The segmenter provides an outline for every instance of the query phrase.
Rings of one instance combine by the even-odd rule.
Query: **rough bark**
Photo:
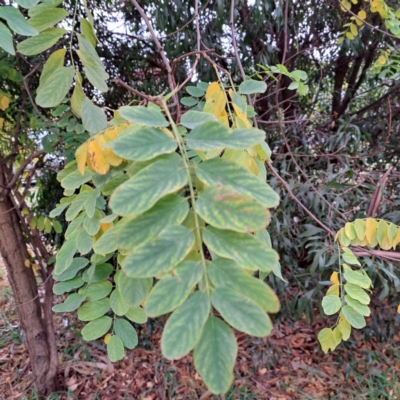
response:
[[[4,165],[0,158],[0,252],[6,266],[9,280],[12,288],[15,302],[18,312],[20,323],[24,336],[24,342],[28,350],[36,386],[40,395],[47,395],[57,389],[56,374],[51,361],[51,340],[49,341],[45,322],[43,318],[36,280],[33,269],[25,266],[24,261],[30,258],[27,249],[16,209],[10,198],[11,194],[6,184]]]

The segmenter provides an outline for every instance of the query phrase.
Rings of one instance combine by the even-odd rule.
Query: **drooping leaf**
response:
[[[187,176],[183,168],[183,163],[181,157],[176,160],[176,158],[165,159],[157,161],[144,168],[116,189],[111,197],[110,206],[114,213],[124,216],[131,214],[139,214],[149,209],[160,199],[166,195],[175,192],[184,186],[187,182]]]
[[[170,316],[164,328],[161,340],[161,347],[164,357],[171,360],[181,358],[190,352],[200,339],[203,329],[210,311],[210,301],[208,295],[204,292],[196,291],[177,309]]]
[[[126,320],[122,318],[116,318],[113,325],[115,334],[121,338],[123,343],[125,347],[129,349],[133,349],[138,343],[138,336],[131,323]]]
[[[264,337],[270,334],[273,327],[270,319],[266,312],[256,303],[249,298],[226,286],[214,289],[212,295],[212,303],[224,319],[227,322],[236,329],[257,337]]]
[[[329,350],[334,351],[337,346],[336,344],[336,340],[334,335],[332,329],[328,328],[324,328],[319,332],[318,336],[318,340],[324,353],[327,354]]]
[[[93,247],[94,239],[93,237],[89,235],[85,229],[81,228],[81,229],[77,236],[76,241],[76,247],[78,252],[83,255],[89,253]]]
[[[365,231],[365,235],[369,243],[371,244],[376,236],[378,228],[378,223],[375,219],[371,218],[367,218],[365,222],[366,226]]]
[[[135,278],[145,278],[159,275],[169,271],[181,262],[189,252],[194,243],[194,235],[191,230],[183,226],[170,226],[162,231],[159,235],[149,240],[143,244],[137,247],[126,257],[122,263],[122,267],[126,275]]]
[[[237,354],[238,348],[235,335],[226,323],[214,316],[210,316],[204,328],[200,339],[195,348],[193,357],[195,366],[210,391],[215,394],[226,393],[231,385],[234,377],[233,370]]]
[[[218,287],[222,287],[226,286],[239,293],[249,298],[259,305],[263,309],[268,312],[275,313],[279,311],[280,307],[279,299],[270,287],[261,280],[251,276],[241,267],[235,262],[231,260],[221,258],[217,258],[211,262],[208,269],[210,278],[214,286]]]
[[[251,270],[258,270],[270,272],[279,261],[278,254],[272,249],[267,248],[264,243],[252,235],[217,229],[213,227],[209,226],[203,231],[203,239],[207,246],[214,252],[221,257],[234,260],[244,268]]]
[[[39,32],[40,32],[48,28],[52,27],[65,18],[69,14],[66,10],[59,8],[53,8],[44,10],[39,13],[35,14],[28,22],[30,26],[31,26]]]
[[[81,107],[82,122],[84,126],[87,131],[93,134],[97,133],[105,129],[107,125],[107,119],[106,115],[102,109],[96,106],[86,97],[85,98]]]
[[[80,22],[80,26],[82,35],[87,39],[94,48],[96,47],[97,40],[92,26],[89,21],[81,17]]]
[[[68,92],[72,83],[73,78],[76,70],[72,67],[61,67],[52,72],[51,74],[43,83],[43,85],[40,85],[37,92],[36,101],[37,104],[44,108],[54,107],[61,103],[64,98]]]
[[[102,92],[108,92],[108,87],[105,81],[108,79],[108,74],[105,73],[104,66],[98,62],[83,50],[76,50],[76,52],[85,69],[84,71],[87,78],[92,85],[97,89]],[[88,46],[91,46],[90,42]]]
[[[195,210],[205,222],[219,229],[226,229],[244,233],[257,231],[263,229],[269,224],[271,216],[269,210],[258,201],[246,195],[238,194],[232,187],[226,186],[210,186],[203,192],[199,196],[195,204]]]
[[[111,326],[112,322],[111,318],[107,316],[104,316],[97,319],[91,321],[83,328],[81,332],[84,340],[88,341],[95,340],[101,337],[106,334],[109,330]]]
[[[238,166],[236,163],[215,158],[214,159],[203,162],[196,167],[196,175],[203,183],[209,186],[220,186],[218,185],[230,186],[237,192],[254,198],[260,202],[268,208],[275,207],[279,204],[279,197],[276,192],[274,192],[272,188],[265,184],[260,184],[260,180],[245,168]]]
[[[121,338],[117,335],[112,335],[109,340],[107,344],[107,353],[109,358],[111,362],[115,362],[120,360],[124,357],[125,353],[124,348],[124,344]]]
[[[326,315],[332,315],[336,313],[341,309],[342,303],[339,297],[334,295],[327,295],[326,297],[325,295],[322,301],[322,306]]]
[[[1,5],[0,10],[0,18],[5,19],[9,27],[16,33],[25,36],[34,36],[38,34],[38,30],[33,27],[29,25],[27,21],[18,9],[12,6]]]
[[[99,210],[96,209],[92,218],[91,218],[87,215],[84,220],[83,225],[84,228],[89,235],[92,236],[96,235],[99,232],[101,223],[100,221],[102,217],[102,215]]]
[[[115,154],[128,160],[141,161],[149,160],[162,154],[168,154],[174,152],[177,147],[177,142],[168,136],[162,131],[152,127],[137,129],[137,127],[133,126],[124,131],[124,134],[119,136],[114,140],[110,142],[107,146],[113,150]]]
[[[43,52],[53,46],[66,32],[63,28],[50,28],[37,35],[32,37],[21,42],[17,45],[17,49],[20,53],[24,55],[29,56],[35,55]]]
[[[62,273],[71,265],[72,261],[77,249],[76,246],[76,234],[72,237],[63,244],[61,248],[56,255],[56,262],[55,266],[54,273],[58,275]]]
[[[145,307],[147,315],[151,317],[155,317],[166,314],[172,311],[183,303],[189,295],[192,289],[200,280],[203,274],[203,270],[201,265],[194,261],[185,261],[175,268],[175,276],[168,275],[159,281],[152,290],[146,300]]]
[[[348,340],[351,334],[351,326],[347,320],[341,315],[340,315],[338,324],[337,326],[340,331],[342,334],[342,338],[344,341]]]
[[[75,85],[72,96],[71,97],[71,107],[72,111],[78,118],[82,118],[81,108],[85,99],[85,95],[82,88],[82,79],[78,71],[76,75]]]
[[[164,117],[160,110],[153,108],[146,107],[142,106],[123,106],[118,110],[120,115],[124,118],[131,122],[141,124],[150,127],[168,127],[169,125],[168,121]]]

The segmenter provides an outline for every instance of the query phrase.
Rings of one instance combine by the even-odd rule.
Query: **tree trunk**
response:
[[[24,342],[28,350],[36,386],[39,394],[44,396],[56,391],[57,385],[56,376],[57,370],[52,366],[51,357],[51,343],[46,332],[46,326],[43,318],[36,280],[33,269],[25,266],[25,260],[30,258],[26,246],[17,212],[10,198],[11,194],[6,185],[4,166],[0,159],[0,252],[6,267],[19,317],[21,327],[24,334]]]

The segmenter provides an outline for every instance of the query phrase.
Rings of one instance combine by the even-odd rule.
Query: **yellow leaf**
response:
[[[83,174],[84,176],[85,165],[86,167],[87,157],[88,147],[87,142],[85,142],[79,147],[78,148],[75,153],[75,157],[77,162],[78,170],[82,176]]]
[[[165,128],[160,128],[160,130],[162,130],[165,134],[166,132],[166,135],[174,139],[175,139],[174,135],[173,134],[169,129]]]
[[[386,57],[383,55],[381,55],[377,60],[378,64],[383,65],[387,64],[386,63]]]
[[[222,123],[227,126],[229,126],[229,121],[226,110],[224,109],[221,113],[221,115],[218,119],[218,121]]]
[[[334,295],[338,297],[339,297],[340,293],[340,289],[338,284],[335,284],[330,287],[329,288],[326,295]]]
[[[345,232],[347,237],[351,240],[353,240],[356,236],[356,234],[353,223],[347,222],[345,225]]]
[[[115,139],[118,135],[117,129],[116,128],[113,128],[109,129],[104,132],[104,136],[106,136],[108,140],[106,141],[109,141]]]
[[[355,36],[350,32],[346,32],[346,37],[350,40],[354,40]]]
[[[101,223],[100,226],[100,231],[103,233],[107,231],[113,227],[113,223],[111,222],[109,223]]]
[[[393,241],[392,245],[394,250],[399,243],[400,243],[400,229],[398,228],[397,234],[394,240]]]
[[[222,92],[222,91],[218,82],[213,82],[208,86],[205,97],[207,101],[214,93]]]
[[[335,271],[331,274],[330,279],[330,280],[334,285],[338,285],[339,283],[338,274],[339,273]]]
[[[342,339],[345,341],[349,339],[351,332],[351,326],[349,322],[347,321],[345,317],[341,316],[340,315],[339,322],[337,328],[338,328],[342,335]]]
[[[365,11],[364,10],[360,10],[362,11],[359,11],[357,15],[358,15],[358,17],[364,20],[366,19],[367,15]]]
[[[342,334],[338,327],[335,327],[333,330],[333,335],[335,342],[336,346],[337,346],[341,343],[342,339]]]
[[[392,248],[392,243],[389,238],[387,234],[382,238],[382,239],[380,243],[380,247],[384,250],[388,250]]]
[[[400,303],[397,309],[397,313],[399,313],[400,315]]]
[[[105,335],[104,340],[105,344],[109,344],[108,343],[112,335],[109,333]]]
[[[250,122],[249,122],[247,117],[247,113],[243,113],[240,109],[236,104],[232,103],[232,105],[234,109],[234,111],[237,117],[243,124],[243,128],[250,128],[251,126]],[[241,126],[240,128],[242,128]],[[239,129],[239,126],[238,127]]]
[[[29,268],[31,265],[29,260],[27,259],[25,259],[24,262],[25,267]]]
[[[378,227],[378,223],[375,219],[371,218],[367,218],[366,221],[366,228],[365,233],[368,243],[371,244],[376,236],[377,231]]]
[[[121,164],[123,160],[122,158],[116,155],[115,154],[112,150],[113,149],[104,146],[102,146],[110,141],[109,136],[103,135],[99,135],[98,138],[98,142],[99,142],[101,146],[101,150],[103,154],[104,158],[106,162],[107,163],[112,166],[117,166]],[[114,132],[111,133],[114,134]],[[116,136],[116,131],[115,134]]]
[[[109,165],[104,156],[102,151],[101,146],[98,140],[98,136],[93,138],[88,141],[88,160],[90,160],[90,165],[94,172],[98,173],[103,175],[107,173],[109,169]]]
[[[221,91],[215,93],[207,100],[203,110],[205,112],[210,113],[214,115],[218,118],[220,118],[222,112],[225,108],[226,104],[226,100],[225,93]]]
[[[4,125],[4,118],[0,118],[0,129],[2,129]]]
[[[356,36],[358,35],[358,30],[356,24],[354,24],[354,23],[350,25],[350,30],[353,35]]]
[[[8,98],[9,97],[4,96],[0,96],[0,109],[4,111],[9,107],[10,101]]]

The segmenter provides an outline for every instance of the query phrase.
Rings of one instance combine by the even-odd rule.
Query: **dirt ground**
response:
[[[283,319],[275,320],[275,327],[269,338],[259,339],[237,332],[239,352],[235,369],[235,380],[231,390],[223,399],[258,399],[281,400],[304,399],[400,399],[400,326],[394,305],[380,304],[368,320],[368,327],[359,332],[353,332],[351,339],[342,345],[332,354],[324,355],[320,349],[316,336],[319,330],[327,325],[328,320],[318,318],[312,323],[305,320],[294,322]],[[200,377],[194,369],[191,355],[173,363],[162,358],[159,343],[164,320],[135,326],[139,331],[140,342],[137,348],[127,352],[123,361],[112,364],[107,358],[104,344],[101,340],[89,345],[80,338],[80,323],[71,314],[55,315],[60,358],[60,383],[63,389],[50,399],[108,400],[127,399],[143,400],[186,399],[213,399],[212,394],[207,391]],[[36,399],[27,351],[23,346],[16,313],[4,273],[0,279],[0,399]]]

